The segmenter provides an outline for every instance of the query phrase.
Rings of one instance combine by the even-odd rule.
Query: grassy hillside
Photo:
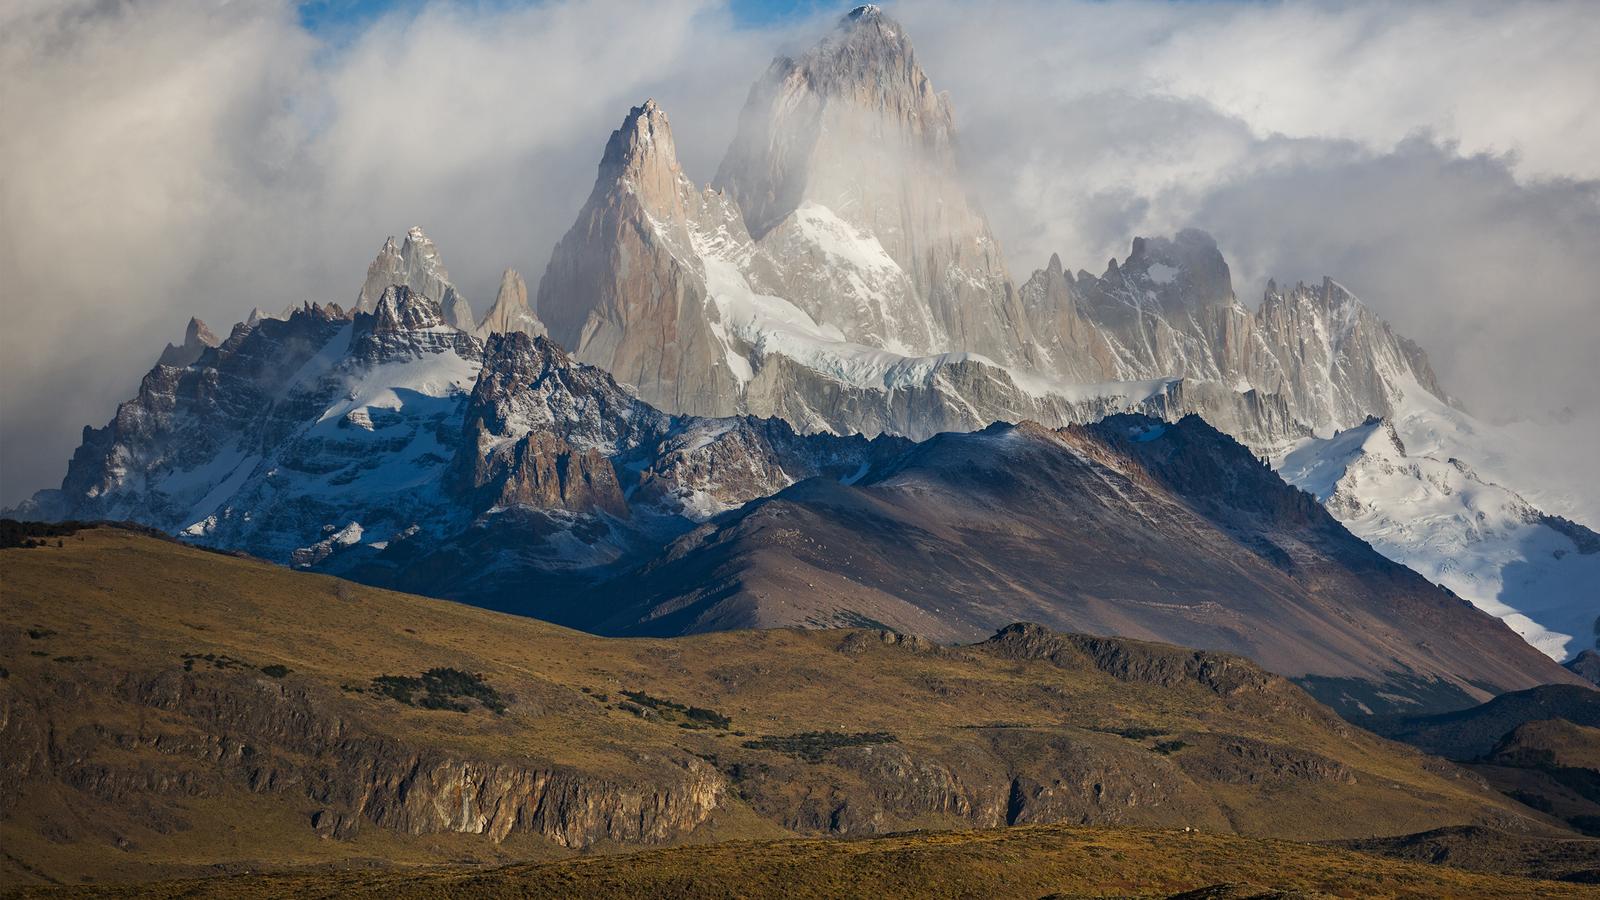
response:
[[[961,649],[864,630],[727,632],[666,640],[610,640],[451,603],[380,591],[113,529],[89,529],[39,547],[0,550],[5,599],[0,629],[0,870],[7,884],[130,880],[329,865],[494,864],[643,845],[1058,822],[1175,828],[1310,840],[1394,835],[1469,823],[1552,831],[1560,827],[1453,767],[1349,726],[1290,684],[1241,659],[1145,643],[1063,636],[1024,627]]]
[[[333,872],[146,885],[134,890],[41,890],[40,896],[230,897],[388,898],[696,898],[969,897],[1002,898],[1079,897],[1164,897],[1191,891],[1210,900],[1252,897],[1594,897],[1600,890],[1591,886],[1482,874],[1307,845],[1205,833],[1056,826],[1023,826],[974,832],[916,833],[850,841],[830,840],[744,841],[479,870],[445,867],[403,872]]]

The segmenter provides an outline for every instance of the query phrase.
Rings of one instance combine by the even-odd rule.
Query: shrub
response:
[[[649,710],[661,716],[664,720],[675,721],[682,727],[692,729],[709,727],[727,730],[731,724],[731,718],[711,709],[687,705],[649,695],[641,691],[622,690],[621,694],[642,710]],[[600,699],[604,700],[606,695],[600,695]]]
[[[405,704],[426,709],[466,712],[472,707],[465,700],[475,701],[496,714],[504,714],[507,708],[504,698],[493,688],[486,683],[481,675],[446,667],[436,667],[425,672],[419,677],[384,675],[373,678],[372,683],[374,692]]]
[[[730,718],[714,710],[692,706],[690,706],[686,714],[689,719],[698,722],[717,728],[726,730],[731,724]]]
[[[830,751],[845,747],[898,742],[897,736],[886,732],[873,732],[851,733],[816,731],[783,736],[768,736],[744,742],[743,746],[748,749],[770,750],[796,756],[810,763],[818,763]]]

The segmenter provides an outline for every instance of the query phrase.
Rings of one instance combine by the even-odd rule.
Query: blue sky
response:
[[[428,0],[306,0],[299,5],[301,23],[308,30],[332,42],[337,42],[384,14],[394,10],[410,10],[424,5]],[[753,28],[807,16],[816,11],[847,7],[850,3],[834,0],[731,0],[730,5],[737,21]],[[479,5],[492,6],[513,6],[533,3],[539,0],[480,0]]]

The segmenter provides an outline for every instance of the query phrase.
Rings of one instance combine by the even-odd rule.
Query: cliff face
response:
[[[1055,257],[1024,284],[1020,292],[1029,318],[1046,351],[1045,367],[1077,382],[1174,377],[1215,394],[1250,393],[1275,399],[1298,426],[1324,433],[1357,425],[1369,415],[1388,416],[1413,392],[1451,403],[1418,345],[1398,335],[1347,289],[1328,278],[1319,286],[1298,284],[1287,290],[1270,281],[1259,307],[1252,313],[1236,298],[1227,264],[1210,235],[1189,228],[1172,238],[1136,238],[1124,262],[1113,260],[1102,276],[1065,273]],[[1294,433],[1282,423],[1249,419],[1242,430],[1217,418],[1213,401],[1201,401],[1188,406],[1242,439],[1267,446]]]
[[[345,840],[374,825],[412,835],[454,832],[482,835],[498,843],[514,833],[531,833],[566,848],[585,847],[602,840],[647,844],[669,842],[694,831],[723,799],[725,780],[705,762],[687,754],[661,754],[649,779],[628,779],[495,756],[465,754],[389,737],[322,690],[243,671],[210,672],[203,670],[119,674],[111,681],[62,681],[55,697],[7,695],[0,737],[12,762],[5,768],[0,796],[14,804],[29,779],[57,779],[101,801],[136,804],[141,797],[222,798],[230,788],[272,795],[312,809],[305,824],[324,836]],[[59,731],[67,713],[61,703],[81,702],[102,694],[148,717],[162,712],[161,725],[96,724]]]

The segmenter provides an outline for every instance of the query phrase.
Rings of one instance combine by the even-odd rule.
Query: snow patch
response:
[[[1161,263],[1152,263],[1147,270],[1147,275],[1152,282],[1164,285],[1174,283],[1181,269]]]

